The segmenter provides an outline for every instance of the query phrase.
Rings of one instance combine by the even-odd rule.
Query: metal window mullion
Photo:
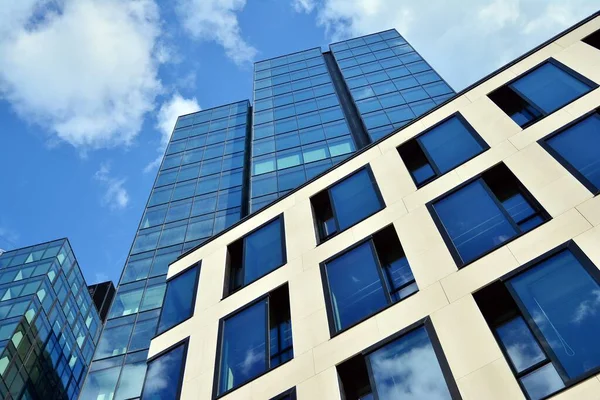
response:
[[[418,145],[425,156],[428,162],[434,171],[437,177],[441,176],[442,174],[429,153],[425,147],[421,142],[420,138],[415,139]],[[425,135],[431,132],[431,131],[425,133]]]
[[[545,116],[549,115],[548,113],[543,110],[523,93],[513,86],[514,81],[513,83],[512,83],[506,86],[520,97],[520,98],[533,108],[541,114],[539,115]],[[529,73],[525,75],[525,76],[530,74]],[[532,70],[530,73],[533,72]]]
[[[523,231],[520,228],[515,222],[501,202],[499,201],[497,197],[494,193],[489,187],[483,178],[479,178],[478,181],[480,181],[482,185],[487,192],[490,197],[510,224],[515,230],[515,235],[517,235]]]
[[[375,265],[382,287],[384,290],[384,294],[386,298],[388,304],[392,304],[393,300],[391,296],[391,291],[387,281],[385,277],[381,263],[375,246],[372,237],[368,242],[371,248],[374,257]]]

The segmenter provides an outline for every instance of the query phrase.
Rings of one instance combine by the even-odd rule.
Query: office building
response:
[[[106,321],[107,314],[110,306],[114,297],[116,290],[112,281],[108,281],[99,283],[88,286],[88,291],[99,314],[102,324]]]
[[[186,253],[169,266],[165,298],[157,336],[151,341],[143,399],[380,399],[597,399],[600,392],[600,250],[600,49],[598,45],[600,11],[481,80],[388,135],[346,157],[326,171]]]
[[[184,252],[197,246],[252,212],[268,204],[345,159],[358,149],[402,126],[454,93],[394,29],[333,45],[324,54],[317,48],[255,63],[253,106],[247,100],[209,109],[179,117],[169,143],[122,275],[82,397],[92,399],[122,397],[122,389],[132,398],[140,395],[146,367],[144,361],[151,338],[155,333],[165,288],[167,265]],[[244,278],[240,275],[231,277],[230,286],[237,287]],[[432,82],[445,88],[432,86]]]
[[[101,330],[101,321],[87,290],[87,286],[68,240],[62,239],[5,252],[0,257],[0,399],[77,399],[93,355]]]

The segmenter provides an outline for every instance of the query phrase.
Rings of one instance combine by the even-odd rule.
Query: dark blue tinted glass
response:
[[[600,366],[600,348],[597,344],[597,339],[600,335],[600,286],[588,273],[571,251],[564,250],[514,278],[508,282],[542,334],[570,378],[575,378],[595,368]]]
[[[510,86],[526,97],[537,106],[547,113],[551,113],[555,111],[590,90],[589,86],[558,67],[551,63],[546,63],[511,84]]]
[[[482,180],[477,180],[434,204],[434,208],[454,246],[465,263],[470,261],[516,235],[517,233],[494,200],[486,189]]]
[[[528,327],[522,317],[517,317],[496,328],[496,332],[506,351],[517,373],[519,373],[532,366],[546,359],[545,355]]]
[[[282,229],[282,221],[280,217],[273,221],[244,238],[244,283],[248,283],[253,281],[282,265],[284,261]]]
[[[546,141],[547,144],[559,154],[575,169],[581,174],[592,184],[596,191],[600,190],[600,114],[595,114],[582,121]]]
[[[442,174],[452,169],[483,151],[483,147],[474,137],[470,131],[459,118],[455,116],[422,135],[418,139]]]
[[[410,172],[414,179],[417,185],[419,185],[425,182],[430,179],[436,175],[431,165],[427,163],[422,165],[415,169],[410,171]]]
[[[220,371],[218,392],[221,394],[259,375],[267,370],[266,343],[267,336],[266,332],[267,310],[267,300],[255,304],[224,321],[223,325]]]
[[[513,220],[524,232],[532,229],[544,222],[544,219],[539,216],[533,217],[537,212],[527,200],[522,193],[517,192],[508,198],[501,201],[504,208]]]
[[[401,256],[401,257],[387,264],[383,265],[392,297],[396,301],[397,301],[417,291],[418,289],[411,269],[407,259],[405,256]]]
[[[405,335],[391,343],[377,350],[366,357],[372,372],[373,389],[377,394],[377,398],[381,400],[412,399],[423,399],[450,400],[451,396],[436,355],[427,332],[423,326]]]
[[[337,184],[330,189],[331,195],[336,217],[341,230],[345,229],[359,221],[383,208],[383,205],[379,198],[375,188],[376,183],[372,180],[368,171],[364,169]]]
[[[181,274],[168,282],[164,299],[162,312],[158,326],[158,333],[161,333],[170,328],[178,324],[192,315],[194,305],[192,304],[194,297],[199,270],[199,265]]]
[[[142,400],[175,400],[179,398],[179,392],[183,376],[183,369],[185,362],[185,356],[187,344],[182,344],[148,363],[148,368],[143,390]]]
[[[384,308],[388,303],[377,268],[377,263],[371,242],[367,242],[327,263],[326,268],[331,298],[331,303],[335,325],[338,330],[343,329]]]

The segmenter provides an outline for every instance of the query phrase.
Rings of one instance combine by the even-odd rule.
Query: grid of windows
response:
[[[334,44],[330,46],[336,60],[370,136],[374,142],[392,131],[405,125],[413,119],[453,96],[454,92],[441,78],[394,29],[379,33]]]
[[[317,48],[262,62],[255,63],[254,98],[255,102],[253,125],[251,174],[251,211],[255,211],[303,183],[351,154],[356,148],[346,121],[320,49]]]
[[[0,398],[14,398],[77,399],[100,334],[101,321],[87,289],[83,276],[68,241],[63,239],[0,254]]]

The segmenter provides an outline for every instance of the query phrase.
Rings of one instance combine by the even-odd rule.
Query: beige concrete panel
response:
[[[400,218],[407,213],[404,203],[400,201],[387,206],[385,209],[384,209],[351,228],[350,227],[357,242],[391,224],[391,222]]]
[[[600,225],[600,196],[596,196],[592,198],[577,206],[577,210],[593,225],[596,226]]]
[[[502,86],[517,76],[511,69],[507,69],[491,77],[467,92],[466,97],[470,99],[473,103],[474,102],[498,88]]]
[[[279,394],[314,375],[314,368],[312,352],[310,351],[298,356],[294,355],[294,359],[263,376],[251,383],[252,393],[252,399],[259,400],[269,399]]]
[[[453,114],[464,107],[468,106],[472,102],[467,96],[463,95],[453,99],[452,101],[422,118],[421,121],[426,129],[436,124],[447,117]]]
[[[340,388],[339,384],[337,371],[335,367],[331,367],[296,386],[297,396],[298,400],[341,400]]]
[[[596,226],[595,228],[591,229],[576,237],[573,239],[576,243],[593,263],[600,269],[600,226]]]
[[[303,270],[307,270],[313,268],[317,268],[321,262],[332,256],[353,245],[356,241],[352,229],[347,229],[318,246],[313,250],[304,254],[302,257]]]
[[[563,109],[560,109],[532,125],[518,134],[513,136],[509,139],[518,150],[522,149],[562,127],[574,119],[572,115],[567,112]]]
[[[252,399],[252,383],[248,383],[236,389],[226,396],[222,397],[222,399],[227,400],[247,400]],[[205,399],[212,399],[212,394],[211,397]]]
[[[303,318],[296,318],[292,308],[292,328],[294,351],[294,355],[299,355],[329,340],[330,336],[326,309],[323,308]]]
[[[595,82],[600,84],[600,71],[597,69],[600,64],[600,52],[595,48],[583,42],[579,41],[574,43],[566,49],[561,52],[554,57],[556,60],[585,76]]]
[[[522,60],[517,63],[510,68],[511,72],[518,76],[530,70],[534,67],[538,65],[542,62],[554,56],[558,53],[564,50],[562,47],[554,43],[550,43],[550,44],[539,50]]]
[[[311,206],[310,201],[307,199],[300,202],[285,212],[284,216],[286,247],[287,259],[292,260],[313,249],[316,247],[316,235]]]
[[[493,146],[504,141],[508,138],[517,134],[523,129],[517,124],[494,103],[486,96],[484,96],[459,110],[463,116],[482,138],[487,142],[489,146]]]
[[[223,294],[223,288],[225,277],[225,269],[227,257],[227,251],[226,247],[221,247],[216,251],[206,256],[202,261],[198,286],[198,290],[195,308],[196,312],[207,308],[218,303],[221,299]],[[173,270],[171,266],[170,271]]]
[[[464,400],[504,400],[508,399],[515,400],[525,398],[509,366],[504,358],[500,358],[462,378],[457,382],[459,389]]]
[[[574,117],[571,119],[576,119],[593,110],[600,106],[600,88],[596,88],[596,89],[588,93],[584,96],[578,99],[569,105],[565,106],[564,110],[568,113]],[[600,69],[600,64],[596,68]]]
[[[590,224],[577,210],[573,209],[538,227],[512,242],[507,245],[509,249],[520,263],[523,264],[591,228]]]
[[[507,247],[501,247],[501,248],[468,265],[459,271],[452,274],[441,280],[441,284],[450,302],[453,302],[466,295],[473,293],[482,287],[499,278],[519,266],[519,264]]]
[[[579,41],[600,28],[600,17],[597,17],[578,28],[556,40],[555,43],[563,47],[568,47],[574,43]]]
[[[456,380],[460,379],[501,357],[502,354],[487,324],[477,306],[472,296],[465,296],[459,300],[439,310],[432,314],[432,321],[453,375]]]
[[[554,400],[596,400],[600,399],[600,382],[598,379],[590,378],[564,391],[551,398]]]
[[[429,212],[425,206],[421,206],[394,222],[399,239],[406,254],[417,254],[428,251],[435,245],[445,244]]]
[[[313,351],[315,366],[315,372],[319,373],[332,366],[336,365],[367,348],[382,339],[378,329],[376,319],[371,318],[355,326],[326,342],[315,347]]]
[[[311,268],[291,278],[289,282],[290,298],[290,306],[293,319],[302,319],[325,307],[325,303],[320,272],[320,268]]]
[[[558,179],[543,188],[536,191],[535,196],[550,215],[557,216],[570,209],[581,204],[593,196],[584,185],[579,182],[576,178],[569,174]]]
[[[398,332],[419,320],[448,305],[448,301],[439,283],[436,283],[418,292],[407,299],[403,300],[375,316],[381,337],[386,338]]]
[[[429,183],[415,192],[408,195],[404,198],[404,202],[408,210],[411,211],[425,204],[459,185],[461,181],[459,177],[456,173],[456,171],[451,171]]]
[[[392,149],[396,148],[403,143],[421,133],[426,129],[423,124],[420,120],[412,123],[406,127],[403,128],[396,133],[379,144],[378,146],[383,154]]]
[[[516,153],[517,150],[510,141],[506,140],[503,142],[495,145],[483,153],[471,160],[455,169],[455,171],[461,181],[465,181],[483,172],[494,165]]]
[[[414,253],[404,248],[407,259],[409,263],[417,284],[419,288],[423,289],[436,282],[456,272],[458,268],[447,247],[444,243],[431,244],[428,251]]]
[[[371,166],[381,193],[386,204],[392,204],[401,200],[405,196],[416,191],[416,187],[411,177],[396,148],[392,148],[380,157],[371,162]]]
[[[184,381],[182,388],[180,400],[201,400],[208,399],[212,398],[213,382],[211,381],[212,377],[204,375],[195,378],[188,381]],[[244,390],[242,387],[241,392],[238,396],[243,395]],[[226,397],[229,399],[231,397]]]
[[[364,166],[368,165],[371,161],[381,157],[382,153],[378,146],[374,146],[363,153],[340,165],[336,168],[339,176],[343,179]]]
[[[192,317],[156,337],[152,339],[148,354],[148,358],[152,357],[166,349],[174,344],[179,342],[191,336],[193,329],[197,324],[193,317]],[[201,338],[199,333],[194,338],[195,343],[194,346],[196,347]]]

